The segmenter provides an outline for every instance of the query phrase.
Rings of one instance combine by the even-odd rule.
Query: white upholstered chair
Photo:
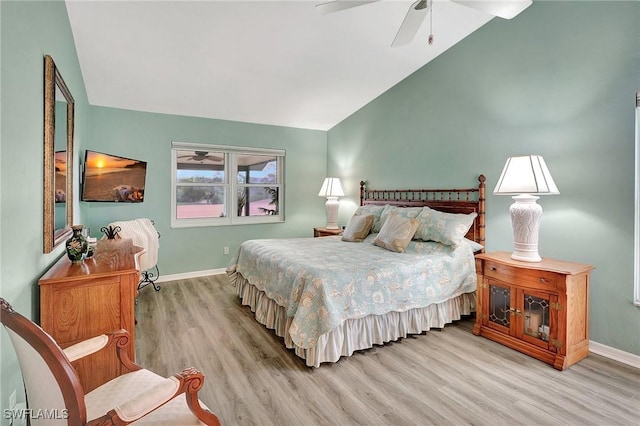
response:
[[[204,377],[197,369],[189,368],[169,378],[164,378],[135,364],[128,358],[126,348],[131,341],[127,331],[123,330],[86,340],[63,350],[50,336],[34,323],[18,313],[4,299],[0,298],[1,320],[9,335],[16,351],[23,377],[27,400],[27,412],[50,414],[31,418],[30,425],[124,425],[132,423],[139,425],[220,425],[219,419],[199,401],[197,394],[204,384]],[[128,372],[85,394],[71,362],[100,350],[116,350],[120,360]]]

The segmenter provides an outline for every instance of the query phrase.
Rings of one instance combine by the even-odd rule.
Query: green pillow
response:
[[[475,212],[468,214],[457,214],[441,212],[425,206],[417,218],[419,222],[418,228],[414,237],[416,239],[420,239],[424,241],[435,241],[444,244],[454,246],[461,242],[471,227],[477,215]]]
[[[362,206],[359,206],[354,215],[373,215],[374,219],[371,232],[379,232],[381,228],[380,218],[382,213],[386,206],[378,205],[366,205]]]
[[[401,207],[389,205],[386,205],[384,209],[381,214],[379,223],[380,225],[379,230],[380,230],[391,213],[395,213],[403,217],[408,218],[416,218],[421,212],[423,208],[421,207]]]

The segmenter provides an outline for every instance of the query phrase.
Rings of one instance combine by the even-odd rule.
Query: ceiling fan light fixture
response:
[[[532,4],[532,0],[451,0],[454,2],[480,11],[489,14],[500,17],[504,19],[511,19],[518,15]]]
[[[421,0],[415,5],[414,9],[417,10],[421,10],[427,8],[428,4],[427,0]]]
[[[433,0],[417,0],[412,3],[401,24],[391,45],[392,47],[396,47],[406,45],[413,42],[428,12],[432,20],[432,12]],[[451,2],[475,9],[484,13],[506,19],[512,19],[532,4],[533,0],[450,0]],[[381,0],[330,0],[316,5],[316,9],[323,13],[331,13],[350,8],[376,2]],[[428,44],[432,45],[434,41],[432,27],[428,39]]]

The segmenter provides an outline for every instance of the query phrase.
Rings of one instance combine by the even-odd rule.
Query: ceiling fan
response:
[[[433,0],[419,0],[411,5],[391,45],[393,47],[405,45],[412,42],[426,16],[432,9]],[[532,0],[449,0],[452,2],[467,6],[486,13],[506,19],[511,19],[516,16],[525,9],[532,4]],[[318,4],[315,7],[323,14],[331,13],[367,4],[376,2],[381,0],[335,0]],[[432,41],[432,35],[429,38],[429,45]]]
[[[211,155],[206,151],[194,151],[194,155],[186,155],[178,156],[179,159],[187,159],[187,161],[203,162],[208,160],[214,162],[219,162],[223,160],[223,157],[219,156]]]

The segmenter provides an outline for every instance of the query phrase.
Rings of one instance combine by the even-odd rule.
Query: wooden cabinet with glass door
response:
[[[474,334],[483,336],[541,360],[560,370],[565,369],[588,355],[589,345],[588,312],[590,272],[593,266],[545,258],[540,262],[525,262],[512,260],[508,251],[477,254],[478,292],[478,304]]]

